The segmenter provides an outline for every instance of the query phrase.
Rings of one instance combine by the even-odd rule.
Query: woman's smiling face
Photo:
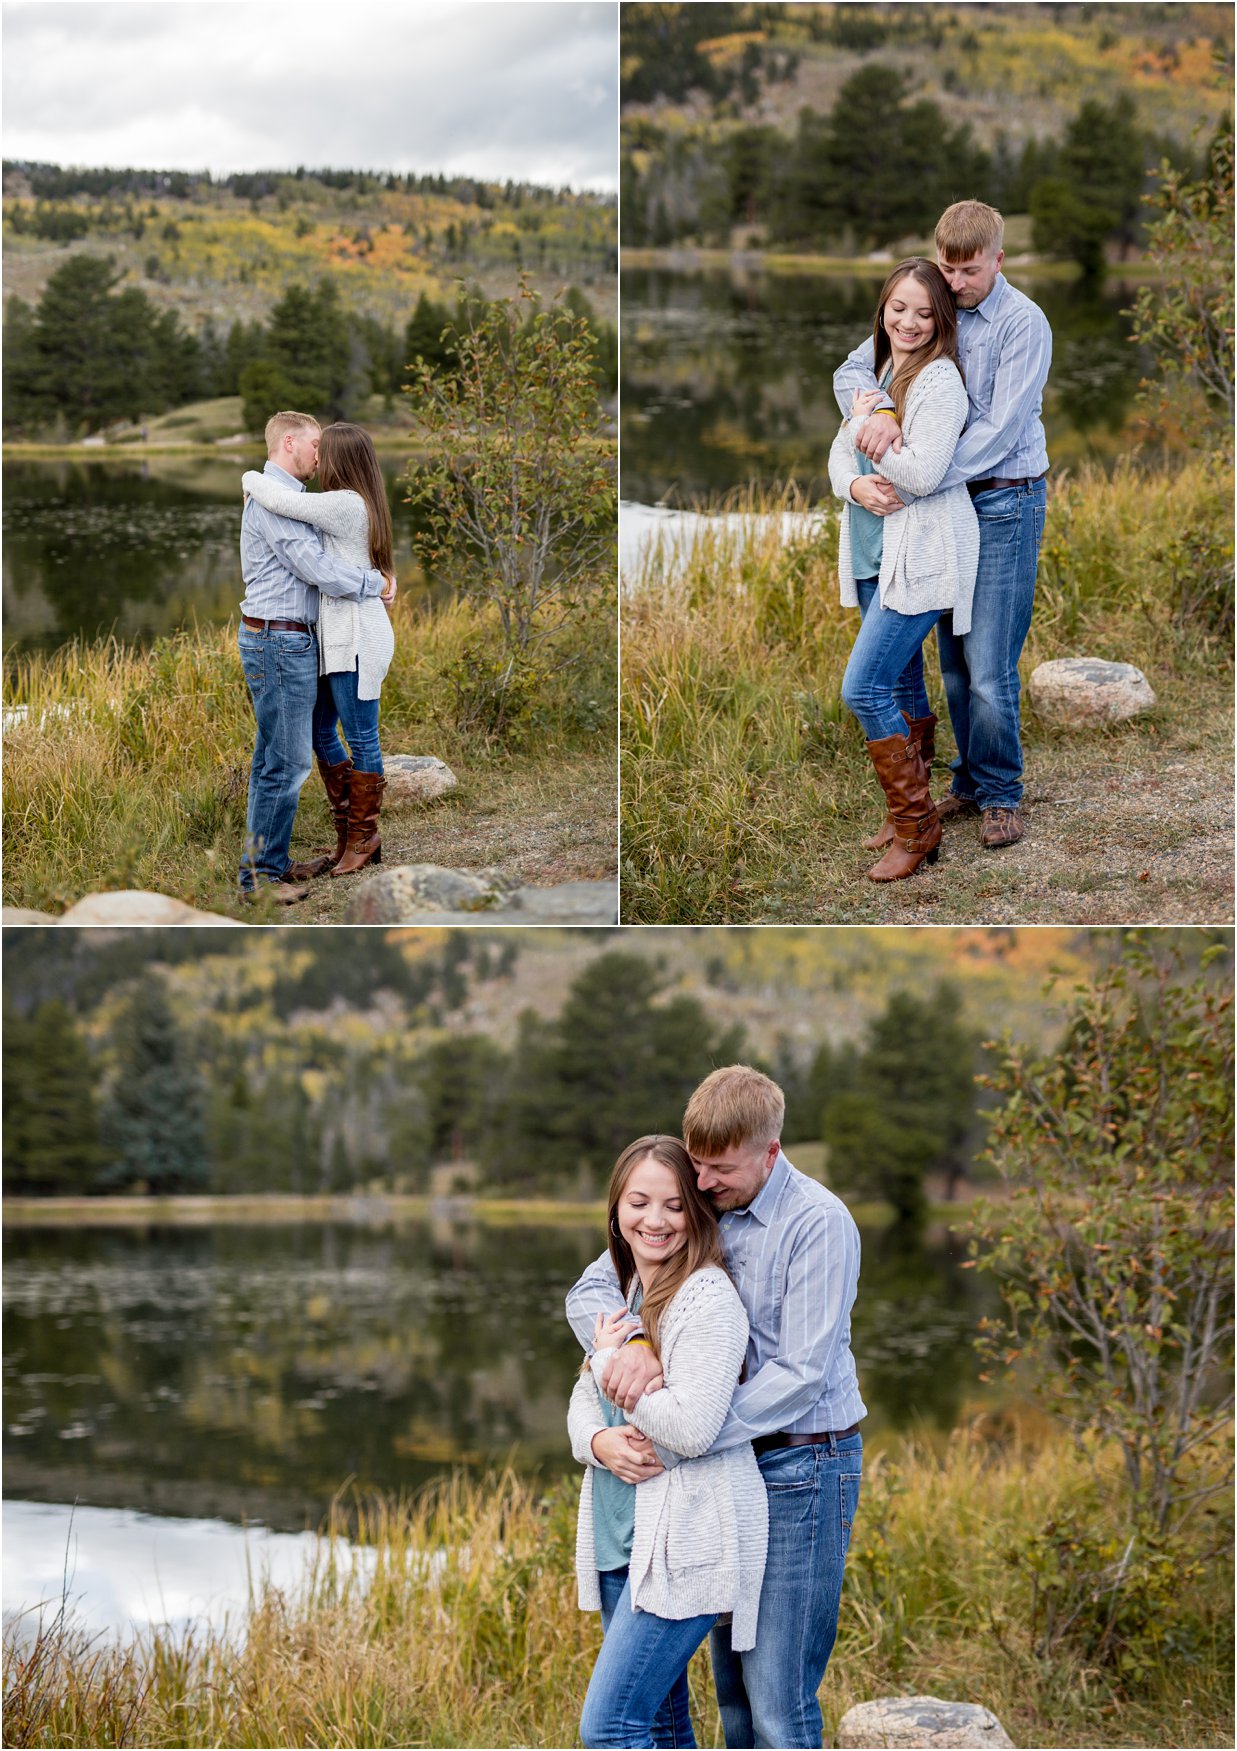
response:
[[[907,274],[897,282],[887,298],[882,315],[885,331],[894,352],[906,355],[931,342],[936,330],[931,299],[927,289],[914,276]]]
[[[620,1234],[629,1246],[638,1267],[657,1267],[687,1244],[687,1219],[679,1186],[674,1171],[649,1155],[634,1164],[618,1201],[616,1215]]]

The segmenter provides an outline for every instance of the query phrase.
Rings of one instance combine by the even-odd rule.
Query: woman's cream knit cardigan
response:
[[[978,520],[964,483],[938,493],[967,416],[967,394],[953,362],[942,357],[924,367],[912,384],[906,401],[901,452],[887,451],[875,473],[916,496],[907,506],[884,517],[879,596],[882,607],[910,616],[934,610],[953,611],[953,631],[960,636],[969,630],[979,551]],[[850,487],[858,475],[854,444],[865,423],[864,418],[844,420],[830,451],[829,474],[835,494],[850,504]],[[849,512],[841,517],[839,564],[842,605],[858,606],[851,555]]]
[[[384,604],[375,596],[357,600],[334,597],[323,592],[319,596],[318,630],[321,674],[357,671],[359,699],[377,699],[394,651],[394,632]],[[307,494],[282,486],[264,474],[247,470],[242,479],[243,488],[270,512],[321,528],[327,551],[339,559],[363,569],[371,569],[368,511],[364,499],[355,491],[343,490]]]
[[[749,1324],[737,1292],[725,1272],[710,1266],[689,1277],[661,1316],[659,1341],[665,1386],[640,1400],[627,1419],[657,1443],[685,1456],[683,1463],[635,1487],[635,1526],[629,1573],[632,1608],[674,1620],[711,1613],[733,1612],[732,1644],[737,1652],[753,1647],[767,1545],[766,1488],[749,1441],[713,1454],[707,1452],[725,1420],[746,1352]],[[567,1423],[574,1457],[586,1467],[579,1508],[576,1557],[580,1607],[600,1610],[592,1507],[593,1437],[604,1427],[597,1383],[615,1352],[595,1352],[590,1373],[579,1376],[570,1403]]]

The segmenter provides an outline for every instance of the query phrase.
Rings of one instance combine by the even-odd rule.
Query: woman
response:
[[[862,622],[843,680],[842,699],[863,725],[868,750],[887,801],[887,823],[866,845],[886,853],[867,873],[875,882],[902,879],[936,857],[942,830],[928,789],[935,725],[923,681],[922,644],[941,613],[952,613],[955,634],[968,631],[978,558],[978,522],[964,482],[938,493],[967,416],[967,397],[957,356],[955,303],[947,281],[936,264],[914,257],[894,267],[882,290],[874,323],[874,370],[902,428],[901,452],[888,451],[876,468],[854,446],[868,417],[879,417],[877,392],[859,393],[830,450],[829,471],[834,491],[847,503],[841,522],[839,566],[842,604],[861,608]],[[874,472],[914,497],[883,516],[865,508],[851,496],[855,479]]]
[[[689,1156],[677,1139],[649,1135],[628,1146],[614,1166],[608,1199],[609,1251],[628,1306],[608,1318],[598,1317],[594,1352],[577,1381],[567,1417],[573,1453],[586,1468],[580,1500],[576,1555],[580,1608],[601,1611],[605,1638],[586,1695],[580,1731],[585,1746],[692,1746],[687,1663],[721,1613],[733,1612],[733,1648],[753,1647],[767,1543],[767,1503],[764,1484],[750,1442],[710,1455],[741,1373],[749,1322],[723,1262],[715,1212],[698,1188]],[[639,1328],[661,1362],[664,1384],[624,1418],[598,1390],[616,1347]],[[683,1462],[641,1482],[623,1482],[601,1459],[628,1422],[651,1440],[683,1456]]]
[[[377,596],[351,601],[321,594],[319,610],[320,678],[313,720],[313,747],[330,804],[337,838],[334,851],[316,854],[303,873],[342,876],[382,860],[378,824],[385,781],[378,732],[378,701],[395,643],[384,603]],[[369,434],[354,424],[339,422],[322,430],[317,471],[322,492],[307,495],[279,486],[264,474],[250,471],[243,475],[244,491],[273,513],[313,524],[323,531],[328,550],[351,563],[394,575],[392,524],[380,467]],[[346,750],[339,736],[340,724],[348,745]]]

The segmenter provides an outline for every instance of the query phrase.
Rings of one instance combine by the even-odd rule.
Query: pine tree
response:
[[[67,1007],[57,999],[42,1003],[29,1021],[10,1008],[4,1018],[4,1091],[3,1177],[5,1192],[28,1195],[82,1194],[94,1190],[104,1159],[99,1133],[94,1063]]]
[[[210,1178],[202,1083],[157,977],[148,973],[117,1019],[117,1069],[104,1114],[104,1137],[114,1158],[107,1174],[113,1185],[143,1184],[154,1193],[204,1191]]]

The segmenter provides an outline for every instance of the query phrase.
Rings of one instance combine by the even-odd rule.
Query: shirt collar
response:
[[[272,460],[268,458],[263,469],[264,475],[277,478],[279,483],[286,483],[296,491],[301,492],[305,491],[305,483],[292,476]]]
[[[753,1216],[764,1226],[769,1226],[777,1203],[789,1175],[790,1165],[785,1155],[780,1151],[760,1191],[744,1211],[736,1211],[735,1215],[746,1214]]]

